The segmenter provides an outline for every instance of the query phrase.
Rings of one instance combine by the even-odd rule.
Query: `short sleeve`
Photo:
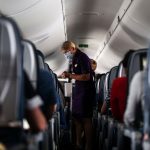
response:
[[[31,83],[30,82],[28,77],[26,73],[24,74],[25,82],[25,97],[27,101],[26,105],[27,103],[27,109],[31,109],[29,110],[36,108],[34,107],[38,107],[42,105],[42,101],[40,97],[41,96],[38,96],[36,91],[34,89]]]
[[[43,103],[40,97],[40,96],[37,95],[27,100],[27,109],[31,110],[37,107],[40,107]]]
[[[82,55],[80,59],[81,71],[82,74],[85,74],[90,73],[91,69],[90,61],[88,57],[86,55]]]

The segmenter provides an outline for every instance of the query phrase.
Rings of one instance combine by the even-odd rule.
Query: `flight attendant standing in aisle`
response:
[[[76,146],[78,150],[81,149],[81,134],[84,128],[85,137],[86,141],[85,146],[85,150],[92,150],[92,137],[93,133],[92,120],[94,99],[93,97],[95,96],[94,83],[93,81],[91,63],[89,57],[84,53],[79,50],[74,43],[70,41],[67,41],[63,43],[62,47],[62,51],[66,57],[67,58],[72,61],[72,73],[64,72],[62,75],[63,78],[66,78],[75,79],[75,87],[73,91],[72,104],[72,116],[75,124],[76,130]]]

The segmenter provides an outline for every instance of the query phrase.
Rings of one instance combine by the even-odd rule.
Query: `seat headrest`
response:
[[[114,79],[117,77],[118,66],[114,66],[116,67],[113,67],[110,71],[108,82],[109,82],[108,85],[109,90],[110,90]]]
[[[38,61],[39,67],[40,69],[44,69],[44,56],[40,50],[36,50],[36,54],[38,57]]]
[[[135,73],[141,70],[143,70],[143,64],[142,66],[143,60],[144,57],[146,60],[147,53],[147,49],[141,49],[136,51],[132,54],[131,58],[128,71],[128,83],[130,83]]]
[[[36,90],[37,86],[37,76],[38,72],[37,59],[35,52],[35,50],[36,50],[34,45],[30,42],[26,40],[24,40],[23,43],[24,47],[23,60],[23,67],[27,74],[32,85]]]

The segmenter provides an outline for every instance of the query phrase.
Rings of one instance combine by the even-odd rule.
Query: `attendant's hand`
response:
[[[65,72],[62,73],[61,77],[64,78],[69,78],[70,77],[70,73],[69,73],[65,71]]]

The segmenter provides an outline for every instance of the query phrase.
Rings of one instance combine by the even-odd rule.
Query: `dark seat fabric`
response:
[[[7,125],[11,122],[22,120],[23,116],[24,99],[23,96],[23,65],[22,61],[23,53],[23,48],[21,44],[21,39],[22,41],[21,35],[19,31],[15,22],[9,18],[9,19],[5,17],[0,17],[0,38],[1,36],[0,43],[0,93],[0,97],[1,101],[0,102],[1,112],[0,121],[0,125]]]
[[[120,62],[118,66],[117,73],[117,77],[123,77],[125,75],[122,62]]]
[[[36,50],[36,54],[38,58],[38,62],[39,66],[40,69],[44,69],[44,65],[45,67],[44,62],[44,57],[43,53],[39,50]]]
[[[145,58],[146,60],[147,53],[147,49],[142,49],[135,51],[131,56],[131,60],[130,60],[128,68],[129,68],[128,71],[128,84],[130,84],[133,77],[135,73],[141,70],[143,70],[143,62]]]
[[[118,66],[113,67],[110,71],[110,73],[108,79],[108,85],[109,91],[111,89],[113,81],[117,76]]]
[[[105,74],[103,74],[100,79],[99,88],[99,90],[97,92],[97,99],[98,103],[102,105],[102,104],[104,100],[104,86],[105,78]]]

